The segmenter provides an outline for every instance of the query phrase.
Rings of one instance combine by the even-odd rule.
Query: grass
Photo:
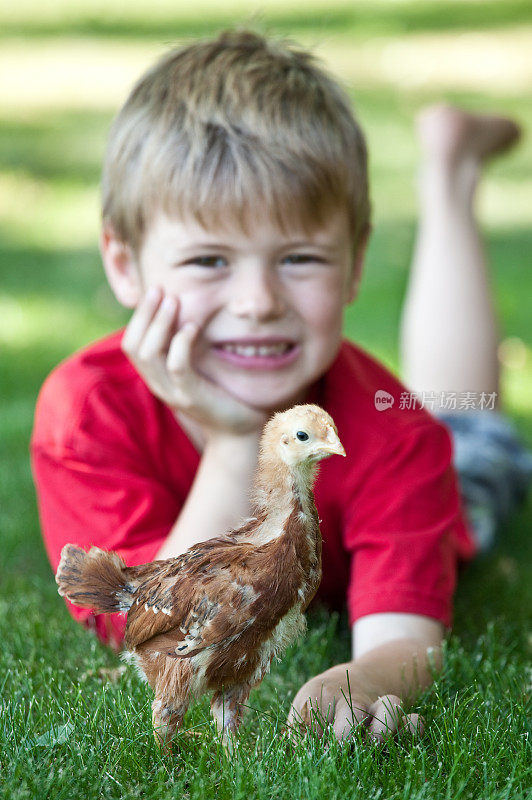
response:
[[[242,739],[233,760],[227,759],[210,725],[205,700],[190,711],[186,727],[202,736],[183,736],[173,760],[157,753],[150,729],[150,693],[131,670],[116,683],[100,681],[97,670],[118,666],[118,659],[69,619],[58,595],[42,545],[28,459],[28,443],[37,391],[49,370],[74,349],[126,322],[106,286],[96,250],[99,166],[112,113],[136,75],[169,43],[253,17],[256,7],[241,0],[221,4],[200,0],[187,10],[168,0],[130,1],[126,18],[114,3],[21,0],[0,8],[0,70],[10,78],[0,86],[0,381],[1,393],[0,538],[0,794],[7,798],[239,798],[485,798],[492,800],[530,798],[532,786],[529,734],[532,580],[531,501],[502,528],[496,551],[471,566],[463,576],[457,593],[454,631],[447,642],[444,673],[415,703],[427,720],[426,737],[371,747],[361,741],[347,747],[311,738],[287,751],[280,734],[293,694],[308,677],[350,656],[346,617],[314,612],[304,645],[295,646],[252,696]],[[370,2],[275,1],[260,7],[259,25],[311,43],[348,85],[370,142],[375,228],[360,296],[346,318],[346,332],[397,372],[397,328],[415,227],[413,114],[422,104],[442,97],[471,107],[498,109],[517,116],[530,131],[532,119],[525,83],[530,76],[519,59],[532,43],[530,6],[527,2],[423,1]],[[525,439],[532,445],[531,275],[524,260],[532,245],[527,216],[532,198],[532,137],[512,155],[491,168],[481,202],[502,335],[524,341],[526,360],[503,369],[504,403]],[[464,61],[464,44],[476,48],[469,69]]]

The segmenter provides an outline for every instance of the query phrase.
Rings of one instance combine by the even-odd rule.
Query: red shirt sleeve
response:
[[[451,462],[451,441],[448,431],[439,423],[431,421],[411,428],[394,443],[390,444],[367,471],[365,483],[352,491],[346,517],[345,546],[352,553],[350,582],[347,601],[351,624],[361,616],[383,612],[415,613],[438,619],[447,626],[451,625],[452,607],[451,602],[456,580],[457,551],[460,540],[460,529],[464,524],[456,475]]]
[[[180,504],[174,492],[157,473],[144,441],[147,435],[146,422],[129,418],[127,409],[116,402],[116,392],[104,383],[94,385],[86,393],[78,406],[61,377],[52,375],[41,392],[37,407],[31,447],[32,465],[37,494],[43,538],[52,568],[56,572],[63,545],[74,542],[88,550],[92,545],[118,552],[129,566],[152,561],[179,514]],[[87,609],[78,608],[67,602],[69,610],[74,618],[95,630],[101,640],[118,648],[123,638],[126,618],[124,614],[98,615]]]

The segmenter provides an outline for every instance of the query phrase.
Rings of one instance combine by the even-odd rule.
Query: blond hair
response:
[[[251,31],[223,31],[216,39],[198,42],[170,52],[139,80],[112,125],[105,159],[102,184],[103,217],[121,240],[138,250],[150,220],[157,210],[181,217],[191,216],[206,228],[221,226],[230,216],[248,231],[251,212],[266,207],[283,230],[293,221],[308,229],[324,220],[331,211],[344,206],[347,211],[354,245],[369,228],[369,208],[366,143],[343,90],[316,63],[312,55],[283,42],[269,40]]]

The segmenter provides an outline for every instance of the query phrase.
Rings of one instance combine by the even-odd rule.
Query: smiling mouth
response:
[[[257,345],[230,343],[218,345],[218,349],[229,353],[233,353],[245,357],[273,357],[283,355],[294,347],[293,343],[286,342],[267,345]]]
[[[269,341],[242,341],[238,342],[232,341],[221,342],[214,345],[214,349],[219,358],[232,365],[247,370],[273,370],[286,367],[293,363],[299,356],[301,348],[296,342],[287,340]]]

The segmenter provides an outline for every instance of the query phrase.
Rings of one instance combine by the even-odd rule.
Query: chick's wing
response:
[[[128,614],[125,639],[127,646],[131,648],[148,641],[158,650],[166,650],[179,657],[186,657],[229,636],[237,634],[251,624],[250,608],[256,598],[256,593],[250,580],[248,561],[253,555],[254,548],[248,543],[236,543],[228,537],[221,537],[197,545],[179,558],[160,562],[160,569],[153,573],[138,587],[135,600]]]

